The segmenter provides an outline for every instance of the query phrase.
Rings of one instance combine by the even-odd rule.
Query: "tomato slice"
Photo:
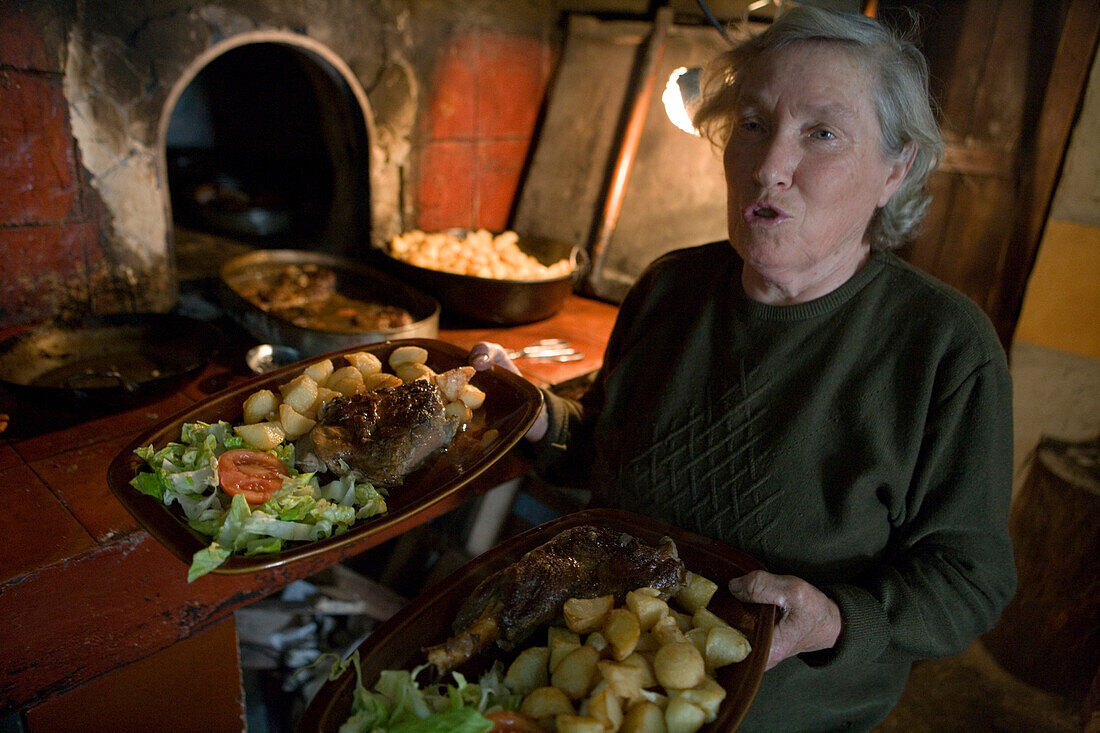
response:
[[[484,715],[494,724],[489,733],[545,733],[545,729],[530,717],[514,710],[501,710]]]
[[[250,505],[259,505],[270,499],[272,495],[282,487],[283,478],[289,475],[289,471],[283,462],[271,454],[247,449],[231,449],[222,454],[218,460],[218,471],[220,484],[223,490],[230,495],[242,494]]]

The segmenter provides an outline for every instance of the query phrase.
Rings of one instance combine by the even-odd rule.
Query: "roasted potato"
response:
[[[706,608],[701,608],[694,612],[692,619],[693,626],[701,628],[725,627],[729,628],[729,624],[721,618]]]
[[[562,659],[574,649],[581,646],[580,635],[564,627],[552,626],[548,629],[547,640],[550,651],[549,664],[549,671],[553,672]]]
[[[607,648],[608,644],[607,640],[600,631],[594,631],[586,636],[584,644],[594,647],[598,651],[602,652]]]
[[[520,652],[508,668],[504,680],[505,685],[512,691],[522,695],[527,695],[536,689],[549,685],[549,674],[548,670],[549,654],[549,648],[542,646],[537,647],[529,647]]]
[[[368,352],[358,352],[345,356],[346,362],[360,371],[364,378],[381,372],[383,367],[380,359],[376,356]]]
[[[659,684],[669,690],[678,690],[691,688],[701,684],[706,675],[704,658],[697,648],[690,642],[684,641],[662,645],[656,652],[653,662],[654,674]]]
[[[586,696],[597,680],[597,669],[600,653],[590,646],[579,645],[565,656],[553,671],[550,678],[553,686],[563,691],[572,701],[580,701]]]
[[[630,705],[625,712],[619,733],[667,733],[663,710],[653,702],[643,700]]]
[[[603,722],[593,717],[568,714],[556,715],[555,722],[557,733],[607,733]]]
[[[307,417],[299,412],[288,403],[284,403],[279,406],[279,422],[283,429],[285,434],[285,438],[292,441],[310,431],[316,423],[316,420]]]
[[[425,363],[411,362],[408,363],[401,363],[394,367],[394,374],[402,380],[402,382],[409,383],[421,379],[432,381],[436,375]]]
[[[363,374],[353,366],[346,366],[337,369],[331,374],[325,386],[337,392],[342,396],[349,397],[358,394],[362,394],[366,392]]]
[[[686,611],[693,614],[698,610],[707,606],[717,589],[717,584],[700,575],[687,571],[684,585],[675,596],[677,603]]]
[[[550,686],[544,686],[533,690],[525,696],[520,705],[519,711],[525,715],[540,720],[551,718],[561,714],[572,714],[576,712],[572,702],[564,692],[556,687]]]
[[[456,421],[461,425],[467,425],[472,419],[472,412],[469,407],[460,401],[447,402],[444,406],[444,415],[446,419]]]
[[[573,270],[571,259],[564,258],[548,267],[520,248],[518,235],[511,230],[495,235],[483,228],[460,236],[447,232],[427,232],[412,230],[393,237],[389,244],[389,252],[393,257],[404,260],[415,266],[441,271],[486,278],[520,280],[537,280],[564,276]]]
[[[593,598],[570,598],[563,604],[563,614],[568,628],[580,634],[587,634],[602,628],[606,622],[608,614],[614,605],[614,596],[609,594]]]
[[[664,712],[666,729],[668,733],[695,733],[706,723],[706,712],[699,707],[681,697],[671,697]]]
[[[397,387],[403,383],[401,379],[396,375],[385,372],[380,372],[364,377],[364,389],[366,393],[378,389]]]
[[[505,685],[525,696],[520,710],[551,731],[572,731],[608,733],[693,732],[716,719],[727,691],[709,674],[719,667],[743,659],[750,653],[747,638],[703,605],[688,614],[660,598],[653,588],[640,588],[627,594],[623,607],[615,607],[614,597],[571,598],[563,604],[561,622],[548,628],[546,647],[529,647],[517,655],[505,674]],[[708,604],[713,594],[706,579],[696,575],[695,591],[687,597]]]
[[[459,400],[462,393],[475,373],[474,367],[462,366],[437,374],[436,379],[436,384],[446,400],[451,401]]]
[[[424,348],[410,345],[398,347],[392,351],[387,360],[389,365],[395,372],[399,366],[406,364],[426,364],[428,353]]]
[[[635,613],[639,620],[641,631],[649,631],[659,619],[669,614],[669,607],[667,602],[660,598],[653,589],[644,588],[628,592],[625,598],[625,604],[628,609]]]
[[[610,687],[605,684],[597,686],[581,706],[580,714],[595,718],[603,723],[605,731],[617,731],[621,725],[623,717],[623,710],[621,700]]]
[[[233,427],[235,433],[257,449],[264,451],[271,450],[284,442],[285,432],[279,423],[271,421],[267,421]]]
[[[619,698],[630,700],[642,699],[644,688],[653,684],[651,672],[647,678],[647,669],[636,666],[607,660],[598,661],[597,667],[602,678]]]
[[[686,632],[693,627],[693,622],[692,615],[679,611],[671,607],[669,609],[669,614],[675,618],[678,626],[681,630]]]
[[[319,387],[317,397],[314,403],[310,408],[309,412],[303,413],[305,416],[316,419],[325,405],[333,399],[342,395],[338,392],[326,387]]]
[[[745,635],[735,628],[728,626],[714,626],[707,629],[703,653],[706,664],[708,670],[716,669],[731,663],[739,662],[745,659],[751,651],[751,645]]]
[[[252,424],[272,420],[276,417],[279,400],[271,390],[261,389],[251,394],[243,403],[243,423]]]
[[[473,410],[480,408],[483,404],[486,396],[485,392],[471,384],[467,384],[462,390],[459,396],[460,400]]]
[[[701,627],[694,627],[683,633],[685,638],[693,644],[705,658],[706,646],[706,642],[708,629]]]
[[[651,662],[645,655],[636,652],[623,659],[621,664],[625,666],[637,668],[639,670],[640,682],[643,688],[649,688],[657,685]]]
[[[662,645],[674,642],[681,642],[686,640],[684,633],[679,627],[675,618],[667,614],[659,619],[650,630],[650,634]]]
[[[302,372],[311,378],[319,385],[324,385],[334,370],[334,366],[331,360],[326,358],[308,365]]]
[[[289,405],[300,414],[304,414],[309,411],[317,397],[319,385],[307,374],[303,373],[279,387],[282,397],[282,402]]]
[[[638,618],[633,612],[625,608],[617,608],[610,611],[602,632],[608,641],[616,660],[623,660],[634,651],[641,635],[641,630]]]
[[[640,637],[634,651],[641,653],[654,653],[661,643],[649,632],[640,633]]]
[[[715,680],[707,676],[700,685],[689,689],[675,691],[670,694],[670,698],[680,698],[702,709],[705,714],[705,722],[710,723],[716,719],[721,704],[726,696],[726,690]]]

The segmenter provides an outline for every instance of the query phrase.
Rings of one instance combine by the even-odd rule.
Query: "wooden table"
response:
[[[0,536],[0,716],[20,712],[29,731],[53,730],[80,719],[85,726],[98,717],[112,721],[112,730],[213,730],[241,728],[243,700],[232,612],[369,547],[369,541],[279,568],[242,576],[208,575],[188,585],[185,565],[145,532],[112,495],[105,481],[107,465],[136,435],[173,414],[249,377],[242,354],[251,344],[239,339],[185,386],[157,401],[112,414],[83,414],[53,407],[21,404],[8,395],[0,395],[0,412],[10,415],[10,428],[0,435]],[[542,338],[564,338],[586,354],[584,360],[562,363],[519,361],[526,377],[540,386],[552,386],[597,369],[617,310],[614,306],[574,295],[558,315],[539,323],[503,328],[442,328],[438,338],[466,348],[483,339],[515,349]],[[438,515],[530,469],[514,450],[480,478],[438,509]],[[172,710],[172,717],[159,721],[156,711]]]

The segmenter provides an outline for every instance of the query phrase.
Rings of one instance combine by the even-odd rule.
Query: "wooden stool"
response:
[[[1031,458],[1029,473],[1011,509],[1010,526],[1018,575],[1018,590],[996,626],[982,640],[995,659],[1009,672],[1033,686],[1079,701],[1084,701],[1100,667],[1100,436],[1090,441],[1074,443],[1043,437]]]

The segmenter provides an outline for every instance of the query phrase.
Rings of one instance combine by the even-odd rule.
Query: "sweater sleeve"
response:
[[[648,310],[653,307],[653,292],[658,289],[661,273],[673,256],[667,254],[652,263],[642,274],[622,302],[603,357],[603,363],[593,383],[579,401],[560,397],[548,390],[543,390],[548,419],[547,434],[534,446],[536,453],[535,470],[542,478],[558,486],[600,489],[590,485],[596,456],[592,436],[595,421],[603,408],[607,376],[614,370],[626,346],[645,334],[644,321]]]
[[[605,378],[614,363],[616,332],[621,332],[622,314],[621,310],[604,356],[604,362],[592,384],[579,401],[562,397],[546,389],[542,389],[548,418],[547,432],[535,446],[536,455],[535,470],[538,475],[553,485],[575,488],[592,488],[596,447],[592,438],[595,420],[599,415],[604,403]]]
[[[547,433],[534,445],[536,453],[535,470],[542,477],[553,484],[561,486],[574,486],[584,482],[581,477],[585,461],[578,458],[570,461],[570,447],[577,443],[570,440],[571,436],[582,430],[584,422],[584,410],[579,402],[558,396],[546,388],[542,389],[548,420]],[[574,448],[573,455],[579,450]]]
[[[841,661],[894,662],[957,654],[994,624],[1015,591],[1016,577],[1008,526],[1012,464],[1011,383],[1001,352],[970,373],[931,409],[923,434],[919,458],[904,510],[893,531],[890,546],[881,562],[862,577],[821,587],[840,607],[844,628],[834,649],[802,656],[810,665],[819,666]]]

